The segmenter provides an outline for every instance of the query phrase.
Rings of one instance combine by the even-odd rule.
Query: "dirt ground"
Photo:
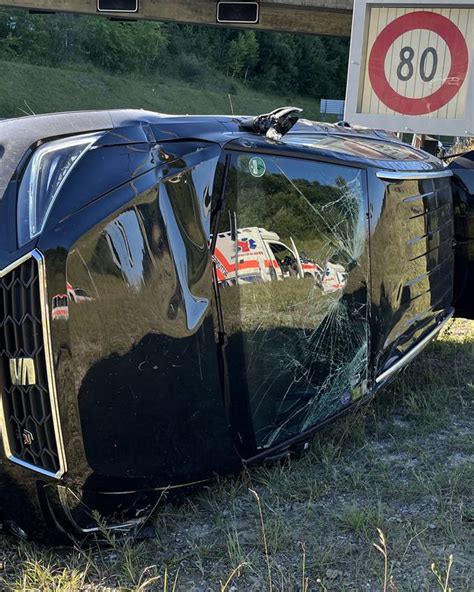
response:
[[[0,537],[0,589],[57,591],[142,590],[201,592],[261,590],[355,592],[474,591],[474,573],[474,323],[456,320],[378,399],[318,434],[305,457],[253,469],[239,476],[225,478],[181,501],[165,501],[154,516],[154,536],[144,541],[111,539],[108,547],[49,549]]]

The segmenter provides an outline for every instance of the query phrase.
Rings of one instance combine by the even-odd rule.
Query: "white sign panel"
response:
[[[474,135],[474,0],[461,0],[451,4],[431,0],[414,2],[355,0],[345,117],[348,122],[393,131],[454,135]]]

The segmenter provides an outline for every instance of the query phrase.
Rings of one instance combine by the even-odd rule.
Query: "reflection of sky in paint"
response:
[[[193,331],[198,328],[207,311],[209,303],[208,299],[194,296],[191,291],[189,285],[189,270],[187,252],[181,229],[177,222],[174,210],[167,189],[167,184],[163,182],[160,186],[160,210],[166,229],[170,252],[175,266],[185,310],[187,326],[188,330]]]
[[[426,154],[419,152],[404,144],[393,142],[386,142],[364,138],[346,138],[315,134],[308,135],[304,134],[290,134],[283,139],[286,144],[295,144],[317,149],[324,152],[343,154],[346,160],[364,160],[369,161],[370,165],[382,168],[388,167],[392,169],[405,170],[432,169],[432,163],[426,160]]]
[[[413,150],[411,147],[400,144],[390,143],[369,139],[346,138],[317,135],[306,136],[302,134],[295,135],[293,136],[288,136],[284,139],[286,143],[296,143],[312,147],[324,149],[325,148],[335,152],[342,152],[365,158],[377,160],[423,160],[427,157]]]
[[[198,201],[200,219],[201,225],[208,237],[210,234],[210,223],[211,201],[210,197],[206,198],[204,196],[210,196],[212,192],[212,182],[214,178],[214,172],[217,166],[218,158],[216,158],[205,162],[199,166],[194,168],[191,172],[193,184],[197,195],[203,197]]]

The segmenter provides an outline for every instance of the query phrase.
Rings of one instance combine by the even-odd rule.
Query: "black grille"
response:
[[[40,300],[40,282],[38,261],[33,256],[0,278],[0,345],[2,392],[2,401],[8,451],[10,459],[22,462],[49,473],[56,474],[60,468],[47,375]],[[16,360],[17,368],[21,368],[24,358],[33,360],[36,377],[35,384],[27,386],[13,384],[9,360]]]

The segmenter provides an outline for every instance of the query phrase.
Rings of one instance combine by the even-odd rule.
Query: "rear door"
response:
[[[240,229],[258,227],[263,237],[274,232],[283,245],[294,244],[306,263],[316,269],[326,269],[332,264],[345,270],[347,281],[334,291],[325,290],[321,274],[298,274],[298,264],[292,252],[281,264],[286,266],[287,273],[256,276],[253,282],[217,282],[225,336],[225,362],[231,421],[236,439],[245,457],[295,436],[339,412],[360,396],[367,373],[368,331],[368,262],[366,172],[358,168],[268,154],[232,153],[225,194],[225,203],[219,217],[216,247],[219,251],[219,236],[241,237]],[[270,269],[274,262],[257,241],[248,241],[245,246]],[[239,247],[230,250],[239,259]]]

